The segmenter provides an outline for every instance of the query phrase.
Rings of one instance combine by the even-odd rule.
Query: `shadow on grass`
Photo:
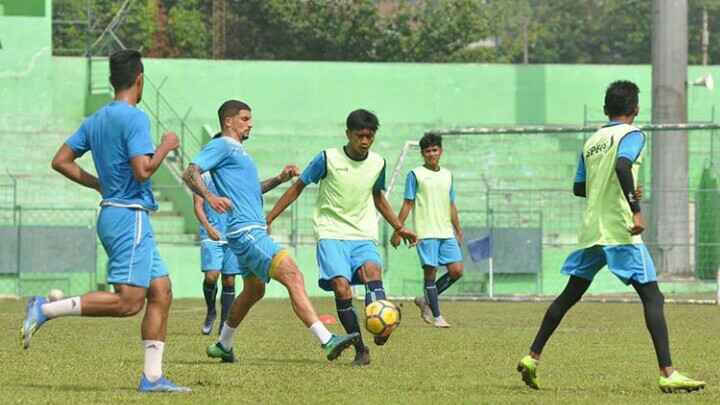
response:
[[[118,391],[128,393],[137,392],[137,386],[130,387],[126,386],[121,387],[117,386],[93,386],[89,385],[67,384],[50,383],[44,384],[33,383],[31,384],[11,384],[14,386],[25,390],[34,389],[46,391],[77,392],[101,392]]]

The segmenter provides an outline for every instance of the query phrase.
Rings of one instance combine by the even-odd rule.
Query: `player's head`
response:
[[[421,154],[424,160],[426,165],[434,166],[438,164],[443,152],[442,145],[442,136],[437,134],[426,134],[420,139],[419,144],[421,150]]]
[[[605,103],[604,107],[605,113],[609,118],[628,117],[632,119],[639,113],[638,100],[639,89],[636,84],[630,81],[620,80],[610,84],[606,91],[605,98]]]
[[[348,145],[355,153],[367,153],[374,141],[376,133],[379,127],[379,121],[376,115],[371,112],[364,109],[359,109],[350,113],[346,120],[346,134],[349,142]]]
[[[222,134],[237,138],[240,141],[247,139],[253,126],[251,110],[248,104],[237,100],[228,100],[222,104],[218,110],[218,116]]]
[[[138,103],[141,101],[144,81],[144,68],[141,59],[141,55],[138,51],[132,50],[121,50],[111,55],[109,60],[110,70],[110,81],[116,93],[133,89],[137,94],[136,98]]]

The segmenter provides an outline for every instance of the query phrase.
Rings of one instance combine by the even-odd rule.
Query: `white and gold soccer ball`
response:
[[[58,289],[53,289],[48,293],[48,297],[49,301],[56,301],[60,300],[64,298],[64,295],[62,291]]]
[[[365,307],[365,328],[371,333],[376,336],[384,337],[388,336],[399,326],[400,320],[400,311],[392,302],[385,300],[377,300]]]

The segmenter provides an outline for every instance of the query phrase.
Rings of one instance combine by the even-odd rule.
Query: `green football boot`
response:
[[[225,350],[220,343],[221,342],[216,342],[216,343],[209,345],[206,350],[207,355],[212,358],[220,358],[222,363],[236,363],[232,347],[230,350]]]
[[[516,369],[521,373],[523,382],[531,388],[538,390],[539,388],[538,367],[535,363],[530,355],[528,355],[521,359]]]
[[[332,335],[331,339],[325,344],[321,346],[325,352],[326,356],[328,360],[332,361],[338,358],[344,350],[354,344],[359,337],[359,333],[351,333],[344,336]]]
[[[695,391],[705,388],[705,381],[696,380],[688,377],[676,371],[671,377],[664,377],[662,376],[658,378],[658,385],[661,391],[667,393],[671,393],[683,390],[688,392]]]

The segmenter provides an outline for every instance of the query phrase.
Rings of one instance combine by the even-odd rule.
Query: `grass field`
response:
[[[351,367],[352,349],[335,362],[326,361],[315,340],[294,316],[287,300],[274,299],[260,302],[241,327],[234,347],[240,363],[221,365],[205,356],[204,349],[215,338],[200,335],[199,326],[204,313],[201,300],[179,300],[174,303],[170,321],[164,371],[171,380],[193,388],[190,394],[139,394],[136,390],[143,364],[139,334],[140,316],[128,319],[65,318],[49,322],[35,336],[30,351],[23,351],[17,339],[25,302],[0,300],[0,331],[4,345],[0,346],[0,403],[168,403],[328,404],[391,403],[435,404],[474,403],[720,403],[720,321],[720,308],[712,306],[666,305],[673,358],[681,371],[708,381],[706,390],[689,394],[663,394],[656,388],[656,359],[643,321],[641,304],[581,303],[569,313],[545,349],[540,375],[541,391],[533,391],[524,386],[515,370],[518,360],[525,355],[548,303],[490,303],[444,302],[444,314],[454,328],[439,331],[423,323],[413,304],[404,302],[403,323],[384,348],[371,345],[372,364],[363,368]],[[332,299],[314,300],[319,313],[335,314]],[[339,333],[342,327],[335,325],[330,329]]]

